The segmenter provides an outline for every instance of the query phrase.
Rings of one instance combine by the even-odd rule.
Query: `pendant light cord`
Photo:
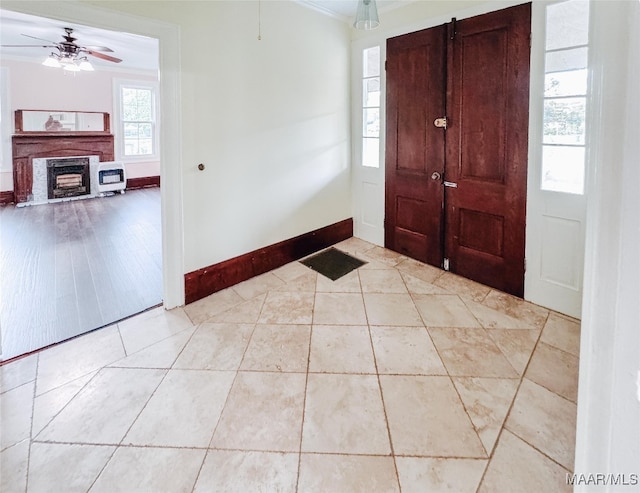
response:
[[[260,41],[262,39],[261,36],[261,0],[258,0],[258,35],[257,39]]]

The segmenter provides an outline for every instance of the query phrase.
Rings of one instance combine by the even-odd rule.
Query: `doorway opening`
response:
[[[161,192],[156,185],[160,180],[160,160],[154,163],[141,159],[124,162],[127,169],[127,191],[123,194],[106,193],[101,197],[28,207],[5,206],[0,211],[0,222],[3,256],[1,289],[3,293],[1,305],[2,348],[0,359],[7,360],[110,324],[163,303],[163,274]],[[133,39],[140,38],[156,46],[151,52],[145,44],[144,58],[156,60],[155,69],[127,67],[125,71],[127,79],[134,79],[158,81],[159,40],[125,33],[92,28],[87,25],[54,20],[15,12],[3,11],[2,20],[3,26],[12,19],[18,19],[24,31],[30,24],[42,29],[49,25],[73,25],[78,36],[99,33],[116,52],[120,35],[129,46]],[[96,71],[89,74],[94,90],[89,99],[78,91],[83,73],[73,79],[73,84],[67,79],[77,101],[93,100],[114,115],[116,100],[113,81],[124,72],[96,64]],[[50,90],[58,95],[57,105],[43,108],[47,110],[61,110],[60,104],[66,104],[61,91],[56,89],[55,69],[40,66],[38,62],[3,55],[9,78],[20,77],[20,71],[43,70],[43,80],[50,76]],[[24,107],[19,82],[7,85],[19,94],[9,94],[6,99],[11,111]],[[119,122],[112,119],[111,132],[116,134],[115,128]],[[68,107],[72,111],[86,108]]]

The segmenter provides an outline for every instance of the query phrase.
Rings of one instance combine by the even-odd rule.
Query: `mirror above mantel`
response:
[[[110,133],[110,122],[109,113],[103,112],[89,112],[54,110],[15,110],[15,134],[36,133],[86,133],[90,132],[97,133]]]

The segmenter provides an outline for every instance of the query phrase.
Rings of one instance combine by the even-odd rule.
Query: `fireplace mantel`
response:
[[[97,155],[100,161],[114,161],[114,135],[103,132],[58,132],[43,132],[23,133],[12,135],[14,187],[15,203],[27,202],[32,193],[33,181],[33,158]]]

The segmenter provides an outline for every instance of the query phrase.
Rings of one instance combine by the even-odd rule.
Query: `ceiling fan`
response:
[[[64,28],[63,41],[59,42],[51,41],[24,34],[22,36],[50,43],[45,45],[3,45],[3,47],[20,48],[30,48],[37,47],[58,49],[57,53],[53,52],[42,64],[54,67],[62,67],[68,70],[74,71],[81,70],[93,70],[85,55],[90,55],[110,62],[119,63],[123,60],[101,52],[113,52],[113,50],[105,46],[81,46],[76,43],[77,39],[72,36],[73,28]]]

